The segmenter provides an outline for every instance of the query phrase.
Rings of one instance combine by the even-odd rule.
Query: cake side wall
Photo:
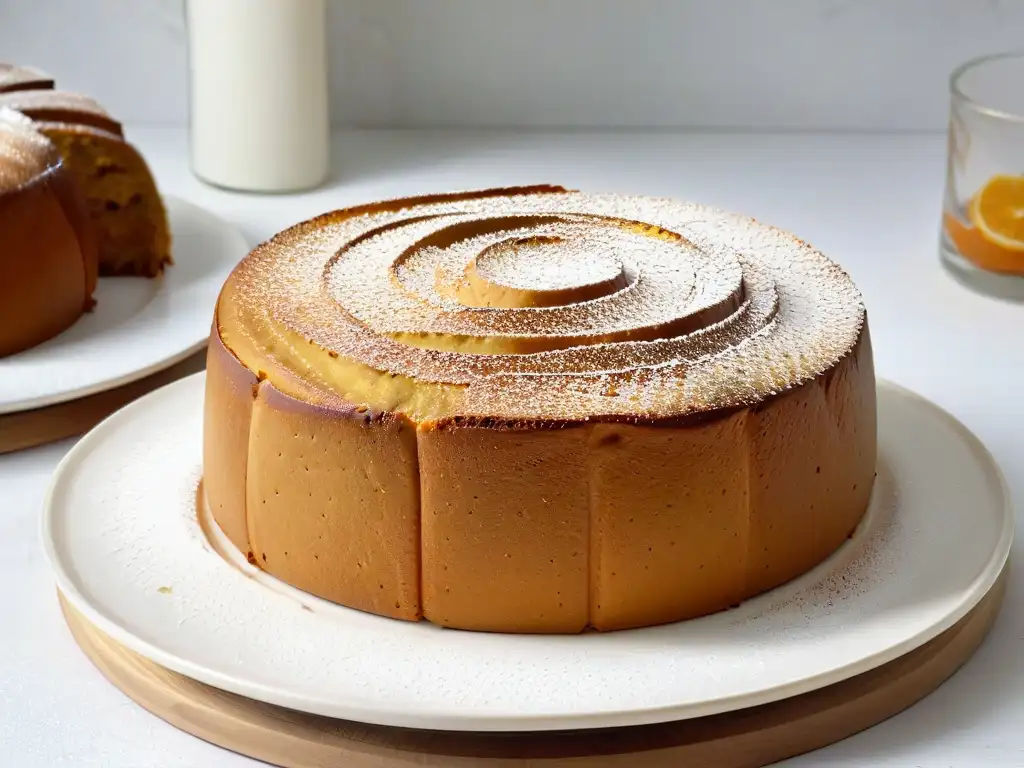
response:
[[[25,185],[12,190],[0,191],[0,229],[4,234],[0,257],[0,357],[24,350],[57,335],[75,322],[87,304],[87,276],[79,233],[67,216],[61,201],[62,189],[68,182],[59,166]]]
[[[230,541],[244,554],[250,553],[245,495],[246,489],[248,446],[253,402],[257,379],[223,344],[215,318],[208,345],[204,407],[203,484],[212,516]]]
[[[817,566],[843,544],[859,523],[868,506],[875,473],[875,382],[867,320],[855,347],[829,371],[801,387],[753,409],[749,423],[750,469],[750,514],[747,582],[744,591],[747,598],[773,588]]]
[[[313,594],[358,609],[395,618],[415,620],[420,617],[420,493],[415,431],[405,420],[392,414],[375,416],[354,406],[326,407],[297,400],[265,380],[259,383],[248,440],[248,469],[246,487],[248,533],[254,564],[284,581]]]
[[[84,295],[83,308],[88,309],[93,306],[93,295],[96,289],[98,274],[98,248],[95,231],[90,219],[84,194],[76,185],[69,172],[62,170],[48,177],[49,187],[57,198],[68,222],[76,234],[82,263],[84,282]],[[68,272],[70,280],[78,270],[71,268]]]
[[[869,327],[865,319],[863,331],[853,352],[836,370],[826,389],[826,399],[835,427],[839,452],[843,459],[836,468],[832,499],[846,502],[830,505],[826,514],[819,517],[819,537],[825,548],[834,549],[843,543],[858,525],[870,502],[877,474],[877,388]]]
[[[875,467],[875,382],[867,323],[857,343],[832,369],[808,383],[748,409],[730,409],[675,423],[454,423],[414,425],[398,414],[376,414],[314,389],[290,372],[278,372],[291,395],[252,375],[216,338],[212,345],[207,404],[208,436],[204,471],[215,518],[239,549],[252,552],[254,564],[292,585],[350,607],[404,619],[424,617],[443,626],[491,631],[573,633],[590,626],[606,630],[671,622],[719,611],[807,572],[841,546],[859,523],[870,499]]]
[[[668,427],[597,424],[592,438],[590,460],[592,539],[590,599],[590,623],[598,629],[609,630],[665,623],[717,611],[739,602],[743,596],[749,514],[747,422],[748,414],[744,411],[689,426]]]
[[[424,617],[439,625],[487,631],[569,633],[581,632],[588,624],[590,508],[588,482],[588,427],[576,425],[561,428],[535,429],[491,429],[483,427],[421,427],[418,432],[422,502]]]

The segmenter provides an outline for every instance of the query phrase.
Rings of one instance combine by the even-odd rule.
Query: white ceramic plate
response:
[[[100,278],[96,293],[97,307],[79,319],[71,328],[42,344],[15,355],[0,358],[0,414],[32,409],[79,398],[134,381],[178,362],[202,347],[208,338],[216,298],[231,270],[250,250],[241,234],[226,222],[203,209],[177,198],[165,198],[172,235],[172,253],[175,263],[158,279],[126,277]]]
[[[729,612],[658,628],[576,636],[522,636],[474,633],[395,621],[343,608],[293,590],[233,557],[218,555],[218,539],[207,540],[195,513],[195,491],[200,476],[203,373],[151,393],[109,418],[76,444],[57,470],[47,501],[41,534],[60,589],[85,617],[122,644],[179,673],[243,696],[314,713],[377,724],[456,730],[532,730],[618,726],[692,717],[755,705],[824,686],[882,664],[933,638],[968,612],[992,585],[1009,553],[1013,520],[1003,479],[986,450],[964,427],[931,403],[891,384],[879,384],[880,464],[875,496],[868,518],[850,542],[814,572]]]

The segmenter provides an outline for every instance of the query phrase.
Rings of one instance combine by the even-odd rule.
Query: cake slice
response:
[[[123,275],[158,276],[171,262],[171,238],[166,213],[156,185],[145,159],[124,137],[121,125],[96,102],[88,97],[52,89],[52,82],[33,70],[2,65],[0,69],[0,106],[16,110],[32,120],[37,130],[53,142],[63,159],[63,163],[84,196],[95,233],[99,251],[99,272],[101,276]]]

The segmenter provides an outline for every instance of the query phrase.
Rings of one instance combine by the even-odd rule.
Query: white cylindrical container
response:
[[[187,0],[190,76],[190,136],[192,168],[197,177],[215,185],[247,191],[281,192],[312,188],[323,181],[329,169],[329,127],[325,22],[325,0]]]

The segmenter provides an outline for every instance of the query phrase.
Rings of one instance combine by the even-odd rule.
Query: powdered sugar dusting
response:
[[[539,291],[548,291],[613,281],[623,273],[623,266],[613,244],[609,243],[603,248],[591,249],[584,232],[577,238],[571,230],[565,227],[546,233],[534,234],[524,237],[509,238],[481,251],[475,262],[476,271],[485,279],[495,284]]]
[[[19,112],[0,106],[0,192],[23,186],[59,163],[60,159],[56,149],[48,139],[34,129],[31,121]]]
[[[454,384],[461,387],[456,415],[500,415],[512,418],[581,418],[622,415],[673,416],[760,401],[828,371],[855,346],[866,317],[860,294],[847,275],[831,261],[791,235],[736,215],[676,200],[560,192],[435,198],[405,207],[383,205],[362,215],[332,214],[290,229],[257,249],[237,268],[227,295],[244,321],[245,333],[268,359],[332,389],[331,376],[310,375],[326,363],[315,359],[319,351],[427,385]],[[491,306],[466,299],[466,281],[476,280],[485,290],[522,291],[528,305]],[[301,352],[289,338],[306,338],[309,349]]]

